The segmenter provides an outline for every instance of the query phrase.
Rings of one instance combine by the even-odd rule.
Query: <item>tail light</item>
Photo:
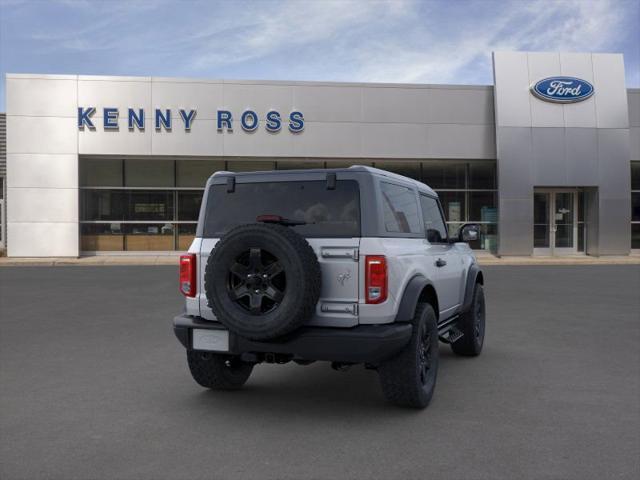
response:
[[[197,288],[196,279],[196,254],[186,254],[180,256],[180,272],[179,274],[180,290],[182,294],[188,297],[195,297]]]
[[[387,265],[385,256],[377,256],[367,255],[365,258],[365,298],[367,304],[378,304],[384,302],[387,298],[388,290]]]

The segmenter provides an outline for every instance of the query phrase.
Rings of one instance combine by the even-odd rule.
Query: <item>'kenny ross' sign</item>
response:
[[[153,118],[153,125],[156,131],[163,131],[171,132],[176,120],[185,131],[190,131],[198,113],[195,109],[179,109],[179,119],[172,118],[172,109],[154,109]],[[283,123],[287,124],[288,130],[293,133],[303,132],[304,127],[304,118],[301,111],[293,111],[289,113],[288,117],[285,121],[277,110],[269,110],[264,119],[264,127],[268,132],[277,133],[283,128]],[[127,126],[130,131],[145,129],[145,111],[141,108],[128,108],[125,114],[127,119]],[[95,107],[78,107],[77,125],[80,130],[89,129],[93,131],[96,127],[94,123]],[[244,131],[253,132],[260,127],[261,119],[254,110],[244,110],[237,120]],[[120,127],[119,122],[121,113],[118,108],[106,107],[102,109],[102,125],[105,130],[116,130]],[[233,131],[235,119],[231,111],[225,110],[217,110],[216,114],[217,132]]]

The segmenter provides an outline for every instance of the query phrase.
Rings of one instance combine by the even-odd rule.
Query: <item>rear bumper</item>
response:
[[[395,355],[408,343],[412,332],[412,326],[406,322],[381,325],[364,325],[348,328],[316,327],[304,327],[282,338],[269,341],[255,341],[244,338],[229,332],[229,354],[256,353],[267,353],[291,355],[295,359],[361,363],[377,363]],[[179,315],[173,319],[175,335],[185,348],[192,349],[192,329],[227,330],[221,323],[185,315]]]

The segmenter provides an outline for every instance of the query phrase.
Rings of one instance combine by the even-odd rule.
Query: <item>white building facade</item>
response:
[[[6,78],[6,186],[3,191],[6,254],[15,257],[73,257],[92,253],[167,252],[186,249],[193,237],[205,178],[218,170],[235,171],[335,167],[356,164],[371,165],[423,180],[438,192],[452,233],[467,221],[482,224],[482,237],[472,246],[505,255],[625,255],[640,247],[640,89],[627,89],[621,54],[500,52],[493,54],[494,86],[382,84],[205,80],[171,78],[9,74]],[[557,98],[543,98],[542,86]]]

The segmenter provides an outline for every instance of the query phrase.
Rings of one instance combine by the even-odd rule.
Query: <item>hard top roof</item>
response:
[[[429,186],[417,180],[401,175],[377,168],[361,165],[353,165],[349,167],[337,168],[309,169],[277,170],[242,172],[220,171],[214,173],[211,177],[224,177],[233,176],[237,177],[261,175],[262,176],[275,176],[309,174],[338,173],[343,172],[368,174],[395,180],[411,184],[418,189],[426,192],[435,196],[438,196]]]

